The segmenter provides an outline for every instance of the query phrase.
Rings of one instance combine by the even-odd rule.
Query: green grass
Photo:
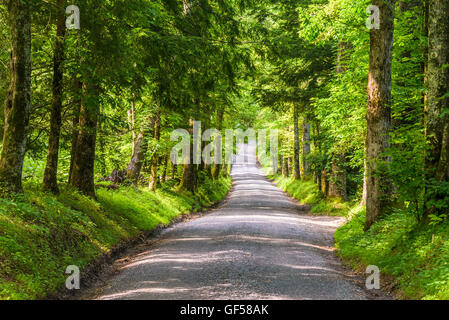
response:
[[[400,298],[409,299],[449,299],[449,221],[436,226],[423,226],[417,223],[413,215],[405,210],[401,210],[390,214],[376,224],[366,233],[363,230],[365,219],[365,210],[361,208],[348,223],[337,230],[335,237],[338,254],[354,268],[362,270],[368,265],[377,265],[384,275],[389,275],[393,280],[394,289]]]
[[[62,287],[67,276],[65,272],[67,265],[76,265],[82,268],[121,241],[138,236],[142,232],[151,230],[160,225],[166,225],[179,215],[193,211],[197,211],[222,199],[230,188],[231,182],[229,178],[222,178],[218,181],[205,180],[195,195],[185,192],[175,191],[167,185],[152,193],[145,189],[137,190],[130,187],[121,187],[120,190],[110,191],[103,189],[97,190],[97,201],[81,195],[72,189],[64,186],[60,195],[56,196],[41,192],[41,184],[25,183],[25,195],[14,199],[0,199],[0,299],[31,299],[42,298]]]
[[[324,215],[344,216],[347,220],[346,224],[339,228],[335,234],[337,254],[356,271],[364,272],[368,265],[376,265],[389,282],[388,286],[394,291],[396,297],[404,299],[449,299],[449,221],[444,221],[439,224],[431,226],[418,223],[414,215],[406,209],[397,209],[372,226],[368,232],[364,232],[366,213],[365,207],[360,205],[359,201],[347,202],[332,198],[325,200],[321,197],[318,187],[311,181],[296,180],[278,175],[271,177],[279,187],[304,204],[312,205],[311,214]]]
[[[291,177],[285,177],[281,175],[277,175],[272,177],[277,186],[286,192],[292,197],[298,200],[303,204],[310,205],[312,206],[310,213],[314,215],[343,216],[347,216],[353,210],[357,208],[358,204],[355,202],[344,202],[338,198],[332,198],[324,199],[315,183],[310,180],[296,180]]]

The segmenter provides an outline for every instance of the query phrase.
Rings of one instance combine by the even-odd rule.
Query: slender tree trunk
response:
[[[302,169],[302,173],[305,177],[310,175],[310,166],[308,158],[309,154],[310,156],[311,149],[310,140],[311,128],[309,123],[308,122],[307,117],[304,117],[303,124],[303,135],[302,140],[303,150]]]
[[[151,172],[150,179],[149,188],[151,191],[155,191],[157,186],[158,178],[158,169],[159,157],[158,150],[156,150],[155,153],[152,158],[151,167]],[[154,126],[154,137],[158,144],[160,140],[160,136],[161,118],[160,111],[158,110],[156,114]]]
[[[215,180],[219,178],[220,174],[221,166],[222,159],[219,159],[218,156],[217,152],[214,152],[214,164],[212,172],[213,176],[213,177]],[[222,131],[223,124],[224,108],[220,108],[217,113],[217,130]]]
[[[449,98],[446,96],[449,90],[449,1],[445,0],[429,0],[429,23],[428,27],[429,37],[428,72],[428,104],[426,130],[426,135],[430,148],[426,156],[426,168],[427,180],[431,183],[439,183],[449,181]],[[443,199],[446,195],[441,191],[437,191],[432,194],[426,189],[426,214],[435,213],[438,211],[432,204],[428,204],[430,200],[434,200]]]
[[[132,99],[131,108],[132,109],[128,110],[128,122],[129,130],[131,130],[132,134],[132,153],[134,156],[135,152],[134,148],[136,144],[136,139],[135,120],[135,95],[136,94],[132,93]]]
[[[79,120],[79,131],[76,144],[76,151],[74,155],[74,159],[71,177],[70,178],[70,185],[77,188],[81,193],[95,198],[94,175],[95,151],[97,127],[97,121],[99,106],[98,98],[99,90],[95,85],[83,83],[83,94]]]
[[[193,140],[191,140],[190,145],[190,163],[185,163],[184,165],[183,176],[181,181],[180,188],[182,188],[193,193],[195,193],[196,189],[197,171],[197,166],[194,162],[194,158],[193,154],[194,146]]]
[[[135,143],[134,152],[130,162],[129,162],[127,170],[127,178],[135,183],[137,183],[143,165],[145,160],[146,155],[148,148],[148,138],[144,132],[140,132],[137,138]]]
[[[78,95],[78,101],[74,103],[73,112],[72,131],[71,152],[71,156],[68,181],[70,182],[73,170],[73,165],[75,157],[77,150],[77,143],[79,132],[79,120],[81,108],[82,92],[83,83],[77,78],[74,86],[76,91]]]
[[[323,153],[321,140],[320,129],[320,124],[317,120],[315,127],[316,132],[315,133],[314,145],[320,156],[320,159],[316,169],[315,168],[317,179],[318,187],[320,191],[321,195],[323,193],[323,189],[322,178],[324,161],[321,157],[323,157]]]
[[[393,39],[394,17],[394,4],[393,0],[373,0],[371,4],[379,6],[380,12],[380,29],[371,29],[370,34],[370,61],[368,85],[367,128],[367,138],[366,142],[367,150],[367,182],[366,221],[365,230],[369,229],[374,222],[389,209],[390,203],[391,186],[386,175],[387,167],[379,162],[387,160],[383,154],[389,146],[389,135],[391,119],[391,71]]]
[[[364,166],[363,183],[363,187],[361,203],[359,203],[363,206],[367,205],[366,204],[367,194],[367,187],[368,181],[367,172],[368,168],[367,167],[367,163],[366,156],[365,155],[364,161]],[[366,144],[365,142],[364,153],[366,155],[367,153]]]
[[[105,140],[105,136],[103,130],[102,118],[98,122],[98,136],[99,144],[99,155],[97,158],[100,167],[99,171],[101,175],[106,176],[106,172],[107,170],[106,165],[106,161]],[[104,110],[100,105],[100,115],[102,115],[104,111]]]
[[[226,163],[224,163],[222,169],[222,173],[223,177],[226,177],[224,178],[228,177],[229,172],[227,171],[229,171],[228,164]]]
[[[171,163],[171,179],[175,179],[177,175],[177,165],[173,163]]]
[[[161,175],[161,179],[160,180],[162,184],[166,182],[167,172],[168,159],[168,155],[165,155],[163,158],[163,170]]]
[[[284,177],[288,177],[289,176],[288,159],[288,158],[283,157],[282,166],[282,174]]]
[[[328,170],[326,169],[324,169],[322,175],[322,185],[324,185],[324,188],[323,193],[325,198],[327,198],[329,195],[330,183],[329,185]]]
[[[43,181],[43,187],[44,191],[49,191],[56,194],[59,193],[57,182],[58,161],[59,151],[59,143],[62,119],[61,121],[63,87],[63,69],[62,65],[64,58],[65,19],[65,7],[64,9],[65,0],[57,0],[56,5],[58,14],[56,23],[57,27],[57,31],[55,43],[53,62],[53,75],[52,98],[52,103],[49,140],[48,152]]]
[[[152,133],[154,134],[155,121],[155,117],[152,117],[142,128],[135,142],[133,149],[133,154],[131,159],[128,165],[127,172],[127,178],[133,182],[133,183],[137,183],[140,176],[140,174],[145,162],[148,149],[149,137]]]
[[[344,154],[339,154],[334,156],[333,156],[331,164],[331,178],[329,182],[329,191],[327,195],[340,198],[347,201],[347,181],[346,170],[344,164],[346,161]]]
[[[293,159],[294,163],[294,167],[293,171],[295,180],[299,180],[301,176],[300,173],[300,166],[299,162],[300,154],[300,140],[299,133],[298,116],[299,110],[298,111],[298,106],[295,102],[294,107],[294,157]]]
[[[4,131],[1,156],[0,157],[0,181],[1,193],[6,193],[13,192],[18,193],[22,192],[22,173],[27,141],[27,135],[29,126],[31,87],[31,33],[30,8],[27,1],[8,0],[7,4],[9,29],[11,34],[10,79],[10,83],[5,102],[4,117]]]

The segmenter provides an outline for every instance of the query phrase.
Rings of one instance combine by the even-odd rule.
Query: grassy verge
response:
[[[311,206],[310,214],[317,215],[342,216],[346,216],[360,209],[358,203],[354,202],[344,202],[337,198],[323,199],[316,184],[309,180],[296,180],[291,177],[285,177],[281,175],[277,175],[272,178],[277,186],[286,192],[292,197],[298,200],[303,204]]]
[[[98,201],[80,195],[72,189],[66,187],[61,190],[61,195],[55,196],[41,192],[40,184],[30,183],[25,184],[25,195],[12,200],[0,199],[0,299],[31,299],[42,298],[55,291],[63,285],[67,276],[64,272],[69,264],[82,268],[121,241],[133,238],[145,231],[149,231],[160,225],[166,225],[181,214],[199,210],[223,199],[231,185],[230,178],[222,178],[218,181],[206,180],[200,187],[198,193],[194,194],[173,191],[172,186],[166,185],[155,192],[150,192],[145,189],[138,190],[122,186],[118,191],[97,190]]]
[[[342,202],[337,199],[323,200],[317,187],[312,181],[299,181],[277,175],[272,178],[279,187],[304,204],[312,205],[311,213],[317,215],[326,215],[343,216],[347,218],[346,224],[339,228],[335,234],[337,253],[342,259],[354,269],[363,273],[368,265],[374,265],[378,266],[384,277],[383,281],[388,280],[386,287],[394,292],[396,297],[404,299],[449,299],[449,220],[433,226],[424,226],[418,223],[413,215],[405,209],[398,209],[377,223],[367,232],[363,231],[366,215],[365,208],[356,202]]]
[[[432,227],[419,225],[410,213],[404,210],[399,210],[390,214],[376,224],[366,233],[363,230],[365,219],[365,211],[361,210],[346,224],[337,230],[335,237],[338,254],[355,269],[362,270],[368,265],[377,265],[382,273],[392,279],[391,287],[399,298],[410,299],[449,299],[449,223],[447,222]]]

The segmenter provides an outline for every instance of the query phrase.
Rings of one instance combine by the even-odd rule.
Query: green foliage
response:
[[[296,180],[292,177],[287,178],[280,175],[274,176],[274,181],[278,187],[285,191],[292,197],[298,200],[303,204],[307,205],[311,205],[311,209],[310,213],[314,215],[344,216],[346,216],[352,212],[352,210],[357,208],[356,203],[344,202],[337,198],[324,199],[316,184],[309,180]]]
[[[67,276],[64,272],[68,265],[78,265],[81,269],[94,259],[121,241],[135,237],[142,232],[151,230],[160,225],[166,225],[181,214],[199,210],[220,200],[226,195],[231,183],[229,178],[221,178],[217,181],[205,180],[195,195],[185,192],[173,192],[169,185],[165,185],[154,193],[144,189],[136,189],[129,187],[123,187],[116,191],[98,190],[98,201],[86,197],[67,187],[63,188],[59,197],[40,192],[40,184],[30,182],[25,185],[25,196],[18,196],[13,199],[0,198],[0,299],[29,299],[42,298],[60,288],[63,284]]]
[[[341,257],[350,262],[353,267],[362,269],[368,265],[377,265],[383,274],[394,276],[393,285],[400,297],[411,299],[449,299],[449,235],[449,223],[445,222],[430,228],[418,222],[408,210],[396,210],[377,223],[367,232],[363,231],[365,219],[365,211],[360,209],[347,224],[337,230],[335,236],[338,253]]]

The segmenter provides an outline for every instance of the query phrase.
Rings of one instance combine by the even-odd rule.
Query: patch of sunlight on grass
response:
[[[218,201],[225,196],[231,185],[230,178],[221,178],[217,181],[205,180],[195,195],[163,186],[154,193],[145,188],[137,190],[130,187],[122,187],[114,192],[104,189],[97,190],[97,201],[82,195],[68,187],[63,187],[60,194],[56,196],[42,192],[40,184],[33,182],[25,183],[25,195],[14,200],[0,199],[0,299],[29,299],[42,298],[61,287],[66,279],[65,269],[69,265],[78,265],[81,269],[94,259],[121,241],[137,236],[140,232],[149,231],[161,224],[168,225],[175,217]]]

